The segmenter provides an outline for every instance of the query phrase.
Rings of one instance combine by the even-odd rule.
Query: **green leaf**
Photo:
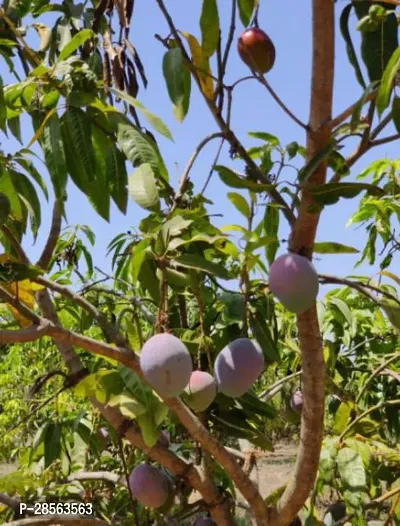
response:
[[[352,406],[346,402],[342,402],[339,407],[335,414],[335,418],[334,422],[333,431],[336,434],[341,434],[345,429],[349,420],[352,410]]]
[[[334,242],[316,242],[314,245],[314,252],[321,254],[354,254],[360,252],[356,248],[344,245],[340,243]]]
[[[178,122],[182,122],[187,114],[189,108],[191,89],[191,75],[184,63],[181,48],[175,47],[166,52],[163,59],[163,73],[166,83],[169,96],[173,104],[173,110],[175,118]]]
[[[159,436],[159,432],[158,427],[154,421],[153,416],[150,412],[146,412],[146,413],[138,417],[137,421],[143,436],[144,441],[148,447],[153,447],[157,443]]]
[[[329,204],[330,205],[338,202],[340,198],[347,198],[345,199],[353,198],[360,194],[362,191],[366,191],[371,195],[381,196],[385,193],[382,189],[375,185],[364,183],[345,183],[329,183],[315,186],[309,189],[309,191],[312,195],[315,201],[321,204],[325,205]]]
[[[6,195],[2,193],[0,193],[0,225],[2,225],[6,222],[11,211],[11,205],[10,201]]]
[[[6,125],[7,117],[7,110],[4,96],[3,81],[1,75],[0,78],[0,127],[6,135],[7,131]]]
[[[381,83],[378,92],[376,99],[376,105],[378,112],[378,116],[383,115],[382,114],[389,104],[390,98],[393,88],[393,86],[396,75],[400,68],[400,48],[398,48],[393,54],[390,59],[383,74]]]
[[[367,84],[365,83],[355,50],[353,45],[349,28],[349,19],[351,10],[353,7],[353,3],[349,3],[349,4],[345,6],[340,16],[340,29],[342,36],[345,41],[346,45],[346,49],[348,57],[350,63],[353,67],[358,81],[361,86],[365,89]]]
[[[227,195],[230,201],[233,203],[237,210],[243,214],[245,218],[249,218],[250,216],[250,207],[245,198],[241,195],[237,193],[233,192],[229,192]]]
[[[266,235],[275,238],[275,241],[267,244],[265,250],[265,254],[269,265],[271,265],[275,258],[279,245],[278,235],[279,229],[279,208],[270,203],[266,207],[263,222]]]
[[[8,198],[11,208],[11,214],[14,219],[18,221],[22,221],[23,217],[23,213],[21,203],[16,189],[14,185],[13,180],[10,173],[5,171],[0,164],[0,192],[4,194]]]
[[[214,54],[218,46],[219,38],[219,19],[217,1],[215,0],[203,0],[202,10],[200,20],[200,25],[202,37],[202,48],[204,55],[208,58]]]
[[[256,313],[250,316],[250,323],[253,334],[255,338],[261,347],[264,355],[268,362],[274,362],[279,361],[279,356],[278,352],[277,347],[274,342],[270,329],[267,324],[264,317],[258,310]]]
[[[54,461],[60,457],[61,451],[61,433],[62,435],[61,426],[58,424],[50,423],[45,431],[44,438],[44,467],[46,468],[50,466]]]
[[[239,0],[238,3],[239,13],[240,19],[243,25],[246,27],[249,25],[253,12],[257,4],[257,0]]]
[[[218,165],[214,168],[218,173],[223,183],[232,188],[241,189],[248,189],[254,192],[265,192],[270,190],[274,187],[272,185],[260,183],[241,177],[235,172],[223,166]]]
[[[348,306],[344,301],[340,299],[335,297],[330,297],[329,302],[336,306],[338,309],[342,314],[350,326],[352,325],[353,318],[350,310]]]
[[[14,185],[18,192],[20,198],[24,203],[27,209],[30,219],[31,227],[34,239],[35,241],[41,224],[41,205],[36,190],[28,178],[22,173],[13,172],[14,178]]]
[[[122,151],[130,162],[136,167],[144,163],[149,163],[156,175],[160,175],[164,180],[168,181],[168,174],[160,154],[156,145],[151,139],[146,136],[134,126],[124,116],[117,114],[110,114],[109,119],[115,126],[117,134],[117,141]]]
[[[87,193],[88,187],[87,183],[96,181],[96,160],[92,142],[92,128],[85,112],[77,107],[70,107],[61,118],[61,129],[65,151],[66,161],[70,175],[75,184],[84,192]]]
[[[122,414],[126,417],[133,420],[145,414],[147,410],[145,406],[138,402],[128,391],[124,391],[124,392],[116,396],[111,398],[108,404],[111,407],[118,407]]]
[[[345,439],[345,445],[354,450],[359,454],[362,459],[365,468],[368,469],[370,465],[370,463],[372,456],[372,452],[370,446],[366,442],[354,439]]]
[[[306,165],[299,171],[299,181],[303,183],[307,182],[322,162],[326,160],[337,145],[336,141],[332,140],[326,145],[310,159]]]
[[[135,246],[133,250],[133,254],[131,260],[131,264],[132,280],[135,284],[139,277],[140,271],[144,262],[146,258],[146,250],[150,243],[150,239],[147,238],[142,240]]]
[[[110,213],[110,200],[109,183],[107,170],[106,157],[105,153],[109,146],[109,140],[103,131],[96,126],[91,126],[91,133],[94,158],[96,167],[96,177],[94,181],[88,181],[86,184],[88,198],[96,211],[101,217],[107,221],[109,221]]]
[[[222,266],[205,259],[201,256],[193,254],[186,254],[188,255],[183,255],[175,259],[174,262],[179,266],[186,268],[190,268],[205,272],[218,277],[225,280],[229,280],[230,278],[228,273],[226,269]]]
[[[120,150],[112,143],[107,150],[106,157],[106,171],[108,178],[108,185],[110,189],[111,196],[120,211],[124,214],[126,213],[128,201],[128,178],[125,160]]]
[[[247,134],[251,137],[259,139],[264,141],[268,143],[272,146],[279,146],[280,142],[278,138],[275,136],[271,134],[264,132],[250,132]]]
[[[170,131],[164,122],[158,117],[144,107],[142,103],[126,93],[114,88],[110,88],[110,91],[126,102],[133,107],[139,110],[147,121],[161,134],[173,141]]]
[[[350,488],[359,490],[365,488],[366,484],[366,474],[361,456],[351,448],[346,447],[339,450],[337,458],[337,463],[339,474],[343,483]]]
[[[129,178],[129,194],[138,205],[147,210],[152,210],[159,207],[159,195],[153,170],[149,163],[144,163],[137,168]]]
[[[395,95],[393,98],[392,107],[392,116],[393,122],[398,133],[400,133],[400,97],[399,97]]]
[[[59,63],[67,58],[79,48],[83,44],[89,39],[93,37],[94,35],[93,31],[89,29],[83,29],[72,37],[72,38],[61,50],[60,54],[58,58],[58,63]]]

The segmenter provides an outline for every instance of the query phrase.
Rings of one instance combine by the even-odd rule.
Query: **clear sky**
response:
[[[170,174],[171,182],[176,184],[193,150],[203,137],[218,129],[196,88],[193,88],[189,113],[183,124],[178,124],[174,119],[162,73],[162,60],[165,50],[154,37],[155,32],[166,37],[169,32],[154,0],[136,0],[130,36],[144,63],[149,83],[147,90],[141,89],[137,98],[169,125],[175,142],[156,136]],[[289,108],[303,121],[307,122],[310,90],[311,58],[311,1],[283,3],[263,0],[261,4],[259,23],[274,41],[277,53],[275,66],[266,78]],[[247,136],[248,131],[264,131],[276,135],[284,146],[292,141],[305,144],[304,130],[290,120],[259,83],[252,81],[242,83],[234,92],[232,123],[234,130],[247,147],[261,143]],[[89,224],[97,235],[94,257],[95,263],[105,269],[110,268],[105,256],[107,244],[115,235],[136,225],[146,213],[131,201],[125,217],[113,207],[110,223],[105,222],[92,209],[85,196],[70,184],[67,211],[70,224]],[[362,228],[351,227],[346,229],[345,224],[357,207],[358,200],[342,199],[339,203],[324,210],[316,241],[335,241],[363,249],[366,238]],[[334,114],[338,113],[358,99],[362,93],[347,59],[344,43],[337,26],[340,13],[347,2],[340,0],[336,4],[336,47],[337,53],[335,73]],[[243,218],[226,198],[227,191],[215,173],[206,195],[215,203],[210,208],[210,213],[223,213],[223,218],[214,218],[218,226],[236,223],[244,225]],[[178,28],[200,37],[198,24],[201,1],[175,0],[167,3]],[[314,262],[319,272],[344,276],[352,273],[358,255],[317,255]],[[211,142],[199,157],[192,171],[192,178],[198,191],[202,188],[217,150],[219,142]],[[374,149],[353,167],[351,177],[345,180],[353,180],[364,167],[374,160],[382,157],[397,158],[399,141]],[[242,29],[241,22],[237,20],[235,41],[228,65],[227,83],[232,83],[239,78],[248,75],[249,71],[237,56],[236,42]],[[33,259],[40,253],[48,230],[52,204],[43,207],[43,225],[36,244],[32,247],[32,239],[27,235],[24,246]],[[218,0],[224,39],[230,17],[230,1]],[[228,147],[224,147],[220,162],[240,171],[243,164],[229,160]],[[13,153],[20,145],[13,139],[6,139],[2,146],[6,153]],[[23,136],[26,144],[33,135],[28,120],[24,120]],[[356,270],[356,274],[371,275],[378,270],[365,264]],[[1,71],[5,83],[11,82],[11,78],[5,71],[6,65],[1,61]],[[289,238],[287,226],[282,218],[281,240]],[[29,29],[29,41],[34,46],[38,44],[34,29]],[[398,274],[400,258],[393,260],[391,270]],[[345,155],[353,150],[355,142],[349,140],[349,147],[340,152]],[[290,170],[281,178],[293,180],[294,170]],[[352,26],[357,25],[354,13],[351,18]],[[356,34],[355,43],[359,49],[359,42]],[[50,20],[50,15],[39,21]],[[284,244],[279,251],[285,250]]]

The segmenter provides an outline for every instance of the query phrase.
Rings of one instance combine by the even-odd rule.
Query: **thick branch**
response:
[[[40,268],[45,270],[47,269],[53,255],[58,239],[60,235],[62,222],[62,215],[61,211],[62,207],[60,202],[57,199],[54,204],[52,222],[49,235],[46,244],[42,253],[39,259],[36,264]]]
[[[0,493],[0,503],[1,503],[12,509],[17,512],[19,512],[21,502],[20,499],[13,498],[4,493]]]
[[[274,525],[285,526],[295,519],[313,487],[318,469],[323,433],[325,382],[325,367],[322,350],[322,340],[319,328],[316,305],[297,317],[298,336],[302,358],[304,404],[302,414],[300,444],[294,472],[278,504],[278,516]],[[310,130],[307,134],[307,161],[325,147],[329,140],[331,129],[324,123],[331,122],[334,73],[334,3],[323,0],[313,0],[313,17],[312,21],[313,45],[312,78],[309,126]],[[310,213],[309,208],[313,203],[313,199],[306,189],[302,193],[298,218],[294,226],[289,245],[291,250],[311,258],[319,219],[319,213]],[[327,167],[325,162],[320,164],[308,181],[309,186],[324,184],[326,179]]]

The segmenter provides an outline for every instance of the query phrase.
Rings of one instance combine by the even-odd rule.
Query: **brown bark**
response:
[[[316,307],[297,317],[298,336],[302,358],[304,404],[302,414],[300,444],[294,472],[278,505],[278,515],[273,525],[287,526],[296,516],[308,497],[316,478],[323,435],[325,376],[325,367],[322,350],[322,341],[319,328]],[[307,134],[307,160],[311,158],[327,144],[331,130],[329,124],[332,114],[332,107],[334,72],[334,2],[330,0],[313,0],[313,55],[310,112],[309,122],[310,130]],[[293,229],[290,244],[290,249],[311,258],[319,220],[319,214],[309,212],[309,206],[314,202],[306,187],[302,194],[299,214]],[[327,171],[326,163],[321,163],[307,183],[311,186],[325,183]]]

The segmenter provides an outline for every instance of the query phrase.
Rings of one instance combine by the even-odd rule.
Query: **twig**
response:
[[[362,388],[359,393],[356,399],[356,404],[360,401],[363,395],[367,388],[376,376],[377,376],[389,365],[393,362],[397,360],[400,360],[400,353],[397,353],[387,360],[376,369],[367,379],[367,380]]]
[[[77,481],[81,482],[86,481],[102,481],[111,483],[115,485],[121,485],[127,487],[127,483],[124,476],[115,473],[104,471],[90,472],[83,471],[79,472],[76,472],[68,476],[67,480],[70,482]]]
[[[52,258],[53,254],[55,248],[61,231],[62,219],[61,209],[61,205],[60,201],[56,200],[54,204],[53,211],[52,222],[48,238],[46,244],[40,257],[36,264],[40,268],[47,270],[49,264]]]
[[[381,145],[392,142],[392,141],[397,140],[400,138],[400,134],[393,134],[393,135],[383,138],[375,140],[370,142],[370,147],[373,147]]]
[[[363,289],[368,288],[387,297],[391,299],[400,305],[400,301],[397,297],[390,293],[376,286],[365,283],[356,282],[348,279],[330,275],[322,274],[318,274],[318,278],[325,283],[340,284],[346,285],[357,290],[371,299],[375,302],[379,304],[379,300]]]
[[[371,407],[367,410],[362,413],[350,423],[342,433],[339,438],[339,442],[342,442],[344,438],[348,433],[355,425],[369,414],[384,407],[400,405],[400,399],[395,400],[391,400],[379,403]]]
[[[297,117],[294,114],[283,102],[277,94],[270,85],[269,83],[263,75],[255,72],[255,76],[259,81],[268,91],[273,98],[287,115],[296,123],[300,126],[305,130],[309,130],[309,125],[304,123]]]
[[[341,124],[348,118],[353,115],[354,110],[359,103],[359,101],[351,105],[334,118],[327,124],[332,130]],[[370,101],[374,100],[379,89],[374,89],[370,94],[366,96],[363,102],[365,104]]]
[[[9,240],[12,246],[17,254],[18,258],[21,263],[27,264],[30,262],[29,261],[26,254],[21,245],[18,241],[14,235],[6,225],[2,225],[1,224],[0,229],[3,233]]]
[[[204,147],[211,141],[216,138],[224,137],[223,133],[219,132],[209,135],[201,141],[198,145],[190,158],[183,174],[180,181],[178,190],[175,194],[173,201],[173,205],[169,215],[173,215],[172,214],[178,205],[181,198],[185,190],[189,177],[190,172],[198,156]]]
[[[276,389],[282,386],[287,382],[302,375],[302,371],[297,372],[289,375],[279,380],[273,384],[263,392],[258,397],[266,402],[272,398],[280,389],[277,392]]]
[[[370,502],[363,505],[363,509],[365,510],[380,506],[383,502],[392,497],[400,493],[400,486],[387,492],[383,495],[375,499]],[[348,522],[353,516],[354,518],[354,513],[347,515],[343,518],[333,524],[332,526],[341,526]]]
[[[186,63],[192,74],[202,94],[204,99],[221,131],[233,148],[245,162],[251,175],[256,180],[265,184],[269,182],[265,175],[249,155],[234,133],[227,124],[211,100],[203,93],[196,69],[193,65],[188,55],[177,30],[163,0],[156,0],[156,1],[168,24],[171,32],[181,51]],[[276,188],[272,187],[267,192],[276,203],[280,204],[283,212],[290,225],[294,224],[295,216],[286,202]]]

